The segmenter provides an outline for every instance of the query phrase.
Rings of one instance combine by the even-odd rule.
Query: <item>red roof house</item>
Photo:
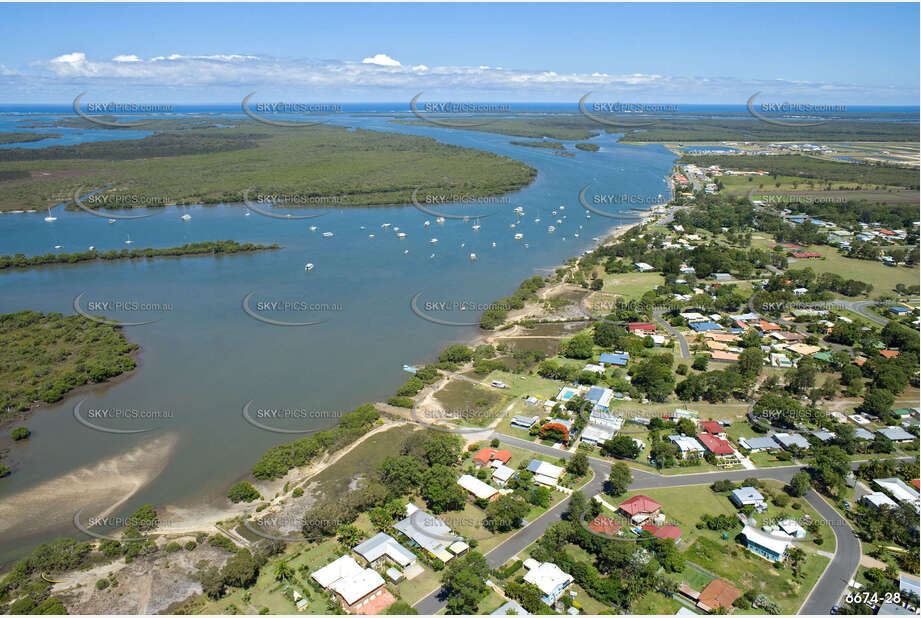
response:
[[[714,435],[707,433],[698,433],[697,437],[707,450],[719,456],[733,454],[733,450],[727,441]]]
[[[702,429],[709,434],[718,435],[725,433],[723,429],[718,422],[714,421],[704,421],[700,423]]]
[[[637,495],[624,502],[619,505],[619,509],[628,515],[632,518],[641,517],[650,517],[656,515],[662,507],[660,503],[644,495]]]
[[[633,333],[640,331],[647,332],[656,332],[656,325],[652,323],[638,322],[633,322],[628,324],[628,330]]]
[[[488,465],[495,460],[497,460],[506,465],[512,456],[512,453],[506,450],[499,450],[488,447],[479,450],[472,458],[475,466],[480,467]]]
[[[671,539],[677,542],[683,536],[683,532],[676,526],[668,524],[660,528],[656,525],[648,523],[642,526],[642,531],[647,531],[657,538],[662,539]]]
[[[897,350],[884,349],[879,351],[880,355],[885,358],[890,359],[895,358],[899,356],[899,351]]]

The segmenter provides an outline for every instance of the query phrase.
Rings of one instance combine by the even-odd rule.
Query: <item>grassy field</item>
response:
[[[530,183],[537,172],[519,161],[481,151],[442,144],[431,138],[322,126],[296,131],[272,127],[252,121],[235,121],[235,127],[158,133],[141,140],[112,141],[51,148],[28,153],[16,149],[0,151],[0,162],[4,171],[43,172],[26,179],[8,181],[0,184],[0,210],[43,208],[72,198],[74,189],[81,185],[91,188],[113,185],[110,193],[143,196],[146,203],[200,203],[241,202],[244,189],[254,188],[253,196],[261,193],[334,199],[334,207],[409,204],[414,188],[421,187],[419,195],[468,196],[501,195]]]
[[[496,406],[506,399],[495,389],[473,384],[464,380],[451,380],[433,396],[444,406],[444,410],[453,413],[464,413],[462,417],[458,422],[463,425],[480,426],[486,426],[494,420],[495,416],[489,412],[500,406]]]
[[[637,615],[674,615],[681,608],[686,606],[675,599],[655,591],[646,594],[635,602],[633,604],[630,609],[631,613]]]
[[[604,283],[602,290],[591,295],[588,300],[588,304],[592,307],[592,313],[604,314],[610,313],[617,299],[638,299],[646,292],[664,283],[664,277],[659,273],[636,273],[621,273],[605,274],[601,277]]]

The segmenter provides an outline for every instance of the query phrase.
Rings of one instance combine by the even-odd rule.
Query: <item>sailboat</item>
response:
[[[314,264],[312,263],[306,263],[304,269],[307,272],[312,271],[314,268]]]
[[[428,220],[426,220],[423,225],[425,226],[423,227],[429,227],[431,224],[432,223]]]
[[[437,238],[433,238],[429,241],[431,245],[432,244],[436,244],[438,241],[438,239]]]
[[[478,219],[476,219],[474,224],[471,228],[475,231],[479,230],[481,226],[480,225],[478,222]]]
[[[48,216],[44,217],[44,221],[48,222],[52,222],[57,220],[57,217],[52,216],[51,211],[49,206],[48,211]]]
[[[114,219],[110,218],[106,221],[110,224],[113,224],[117,221]]]
[[[443,217],[439,217],[437,218],[436,219],[436,223],[442,224],[445,222],[445,218]]]
[[[309,230],[312,231],[312,232],[317,230],[317,226],[315,225],[313,225],[309,227]]]

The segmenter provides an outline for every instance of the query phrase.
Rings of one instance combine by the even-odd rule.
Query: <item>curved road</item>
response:
[[[689,346],[686,338],[673,327],[664,320],[661,317],[664,311],[663,309],[653,311],[653,317],[654,321],[664,328],[668,333],[678,341],[681,353],[681,357],[686,359],[690,358]]]

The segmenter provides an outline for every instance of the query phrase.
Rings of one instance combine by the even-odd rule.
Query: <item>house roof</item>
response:
[[[362,569],[361,571],[337,581],[332,584],[331,588],[345,600],[350,605],[361,599],[380,587],[385,585],[385,582],[381,575],[372,569]]]
[[[802,435],[795,433],[778,433],[773,436],[775,440],[785,447],[790,447],[794,446],[802,448],[809,448],[809,443]]]
[[[900,352],[897,350],[883,349],[879,351],[880,355],[888,359],[898,357]]]
[[[694,331],[700,332],[712,330],[721,330],[722,326],[711,321],[706,321],[700,322],[691,323],[690,326]]]
[[[526,469],[536,475],[541,475],[557,479],[562,476],[565,471],[562,467],[540,460],[532,459],[529,463]]]
[[[645,495],[640,494],[633,497],[619,505],[619,508],[632,516],[641,513],[652,513],[662,508],[661,504]]]
[[[906,441],[915,439],[915,437],[900,427],[887,427],[882,429],[877,430],[877,433],[887,438],[892,441]]]
[[[597,425],[593,424],[586,427],[581,434],[581,438],[583,441],[594,442],[604,442],[611,439],[614,435],[614,431],[610,426],[604,425]]]
[[[718,350],[711,351],[711,357],[713,360],[734,361],[739,361],[739,354],[735,353],[722,351]]]
[[[708,433],[714,434],[725,433],[722,427],[717,421],[702,421],[700,424],[702,429]]]
[[[669,441],[670,441],[677,445],[682,452],[687,451],[695,452],[704,450],[703,446],[694,438],[689,436],[675,434],[668,436]]]
[[[514,475],[515,471],[514,469],[510,467],[503,464],[496,467],[493,473],[493,478],[503,482],[508,480]]]
[[[599,362],[618,365],[626,365],[629,360],[629,354],[625,353],[602,353],[599,358]]]
[[[652,323],[646,322],[633,322],[628,324],[628,330],[633,331],[637,330],[650,331],[656,331],[656,325]]]
[[[407,536],[424,549],[432,553],[437,554],[459,538],[448,525],[436,517],[420,509],[416,509],[410,516],[394,524],[394,528]]]
[[[743,446],[745,446],[751,450],[759,449],[775,449],[779,447],[778,443],[773,438],[769,437],[757,436],[758,437],[744,438],[740,438],[740,443],[744,442]]]
[[[512,457],[512,453],[506,450],[499,450],[488,447],[484,447],[477,452],[473,457],[474,460],[486,464],[494,460],[498,460],[506,464]]]
[[[524,577],[524,581],[535,585],[546,595],[554,593],[558,587],[573,581],[572,576],[562,571],[556,564],[549,562],[543,562],[537,567],[530,570]]]
[[[593,532],[602,534],[613,535],[622,528],[622,525],[611,518],[601,514],[599,514],[593,521],[588,524],[588,528]]]
[[[713,609],[731,607],[735,600],[737,600],[741,594],[740,590],[724,580],[720,579],[714,579],[702,590],[699,596],[698,601]]]
[[[790,545],[789,541],[773,536],[761,532],[751,526],[745,525],[743,529],[742,533],[748,541],[767,549],[777,554],[782,555]]]
[[[919,500],[919,492],[907,484],[899,478],[888,478],[874,479],[875,484],[891,493],[897,500],[902,501],[915,502]]]
[[[657,538],[662,539],[671,539],[676,541],[683,536],[683,532],[676,526],[670,524],[660,527],[650,523],[648,523],[642,526],[642,530],[647,531]]]
[[[878,491],[876,492],[869,493],[863,496],[863,500],[872,504],[877,508],[884,506],[895,508],[899,505],[883,492]]]
[[[320,585],[324,588],[328,588],[336,582],[344,578],[350,577],[364,570],[353,557],[345,555],[319,569],[311,574],[311,577]]]
[[[697,436],[698,440],[704,445],[707,450],[717,455],[728,455],[733,453],[733,449],[727,441],[711,434],[707,433],[698,433]]]
[[[372,562],[385,555],[393,561],[401,566],[405,566],[416,560],[416,556],[411,551],[404,547],[392,537],[385,533],[381,532],[376,535],[354,547],[353,551],[369,562]]]
[[[456,483],[479,499],[488,499],[498,493],[497,489],[469,474],[463,474]]]
[[[512,600],[507,602],[491,613],[491,615],[507,615],[511,612],[516,615],[531,615],[528,611],[520,605],[517,601]]]
[[[745,486],[731,491],[731,495],[735,497],[740,503],[745,504],[755,502],[764,502],[764,497],[756,487]]]

